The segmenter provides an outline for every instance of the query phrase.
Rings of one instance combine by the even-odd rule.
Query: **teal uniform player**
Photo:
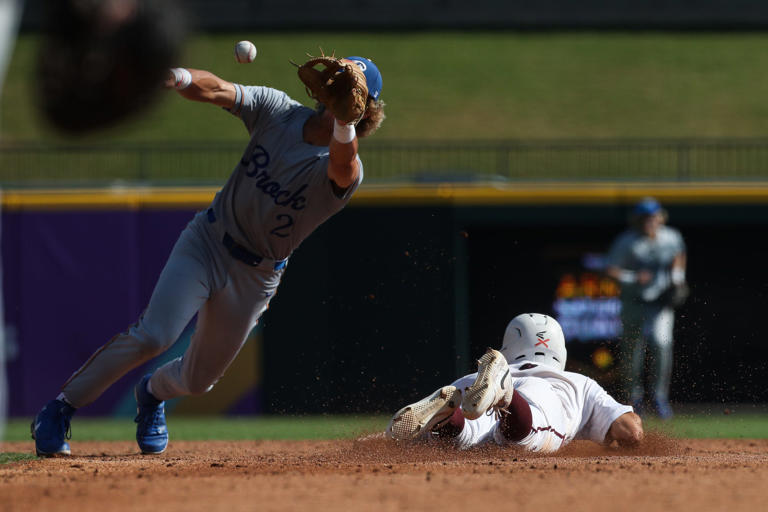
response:
[[[672,416],[672,410],[669,404],[669,394],[673,357],[673,343],[674,309],[668,298],[675,287],[685,286],[686,248],[682,237],[678,230],[665,225],[666,213],[656,199],[646,198],[634,206],[631,218],[631,228],[619,235],[610,248],[607,260],[607,273],[619,281],[621,286],[622,318],[623,333],[620,342],[620,365],[631,402],[637,412],[643,410],[645,392],[643,384],[646,348],[652,356],[648,378],[653,407],[660,418],[666,419]]]
[[[204,393],[210,390],[236,356],[275,293],[293,250],[319,225],[345,206],[363,179],[363,165],[357,154],[357,137],[373,134],[383,119],[383,104],[379,99],[382,80],[377,68],[369,59],[350,57],[365,73],[369,91],[366,114],[356,126],[341,124],[321,105],[315,110],[302,106],[277,89],[229,83],[204,70],[172,69],[167,86],[176,88],[185,98],[219,105],[241,119],[251,138],[231,176],[208,209],[199,212],[182,232],[160,276],[144,314],[128,330],[115,336],[70,377],[55,400],[50,401],[36,417],[32,429],[38,455],[66,455],[71,452],[67,440],[70,418],[76,409],[91,403],[124,374],[171,347],[196,313],[197,325],[186,353],[144,376],[134,389],[138,406],[137,439],[142,453],[162,453],[168,442],[163,401],[176,397]]]

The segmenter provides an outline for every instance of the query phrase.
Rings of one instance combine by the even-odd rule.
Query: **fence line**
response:
[[[603,139],[597,140],[516,140],[463,142],[445,141],[362,141],[360,151],[367,181],[413,181],[417,182],[494,180],[503,181],[764,181],[768,180],[768,139],[700,139],[682,140]],[[218,184],[227,178],[242,155],[244,144],[187,142],[158,144],[70,145],[46,145],[35,143],[0,144],[0,186],[57,186],[110,183],[117,181],[157,184]]]

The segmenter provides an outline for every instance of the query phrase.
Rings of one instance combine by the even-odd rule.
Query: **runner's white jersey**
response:
[[[530,405],[532,414],[532,429],[527,437],[515,443],[533,451],[554,451],[575,439],[585,439],[602,443],[612,423],[620,416],[633,410],[631,406],[619,404],[594,380],[581,374],[558,370],[552,367],[528,361],[522,361],[509,367],[515,393],[519,393]],[[492,440],[502,444],[507,444],[497,427],[498,423],[492,414],[473,420],[467,420],[463,431],[457,439],[460,446],[467,447]],[[476,373],[458,379],[452,384],[463,390],[471,385],[477,377]]]

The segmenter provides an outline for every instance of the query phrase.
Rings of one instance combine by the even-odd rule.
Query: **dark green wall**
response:
[[[625,225],[625,206],[534,206],[435,207],[348,207],[309,238],[294,254],[279,293],[265,317],[265,408],[271,412],[390,412],[472,370],[473,360],[488,346],[499,346],[505,324],[515,314],[527,311],[550,312],[560,268],[587,251],[602,251]],[[670,205],[670,224],[681,229],[689,249],[689,277],[693,296],[678,314],[672,399],[679,401],[768,401],[768,389],[762,384],[768,376],[767,353],[759,321],[768,302],[768,250],[762,242],[768,232],[768,205]],[[589,356],[590,346],[568,345],[573,366]],[[611,389],[610,374],[593,373]]]

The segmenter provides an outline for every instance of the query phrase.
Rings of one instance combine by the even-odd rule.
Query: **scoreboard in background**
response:
[[[556,318],[563,328],[568,354],[567,369],[592,376],[610,391],[616,391],[619,385],[616,367],[618,353],[616,341],[621,334],[619,287],[615,281],[604,275],[605,255],[614,235],[624,228],[620,223],[610,229],[591,229],[587,226],[576,229],[565,226],[478,228],[469,230],[470,308],[471,352],[477,355],[485,346],[499,346],[507,322],[517,314],[527,312],[546,313]],[[477,258],[482,258],[484,265],[476,265]]]
[[[616,282],[602,273],[605,267],[605,258],[603,254],[587,253],[582,257],[582,267],[562,274],[555,290],[555,300],[552,306],[555,317],[562,326],[566,339],[569,343],[614,340],[621,335],[621,303],[619,299],[619,288]]]

